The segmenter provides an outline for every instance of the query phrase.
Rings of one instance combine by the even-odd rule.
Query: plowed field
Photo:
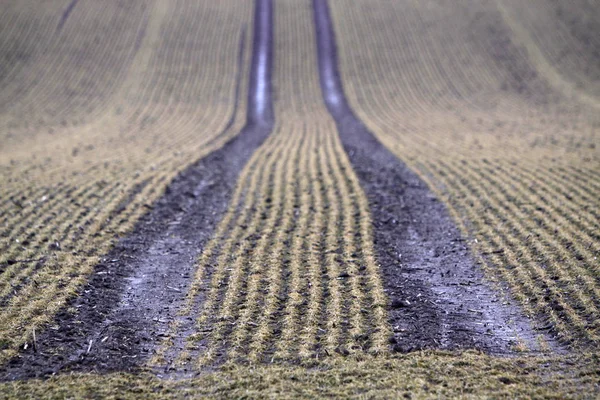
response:
[[[127,1],[54,0],[42,2],[6,0],[0,18],[0,398],[43,397],[383,397],[595,397],[599,396],[600,294],[600,54],[600,8],[591,1],[436,0],[370,1],[313,0]]]

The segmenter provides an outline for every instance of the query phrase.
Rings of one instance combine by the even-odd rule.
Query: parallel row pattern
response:
[[[62,14],[71,1],[53,1],[40,7],[50,15],[37,10],[38,6],[26,1],[17,5],[4,16],[16,19],[7,22],[6,30],[13,41],[4,44],[7,57],[6,72],[0,84],[2,88],[2,97],[0,101],[0,125],[5,145],[20,144],[25,139],[40,137],[52,138],[67,127],[78,128],[91,120],[110,105],[111,96],[124,78],[135,54],[148,17],[148,9],[144,2],[134,1],[122,7],[114,6],[104,7],[101,3],[80,4],[72,9],[62,30],[57,30]],[[120,46],[116,48],[111,38],[119,37]]]
[[[0,115],[0,280],[0,363],[14,355],[21,346],[31,346],[33,333],[39,331],[83,284],[102,255],[108,251],[115,238],[129,230],[176,174],[192,162],[221,146],[241,129],[245,119],[249,51],[241,47],[250,33],[252,4],[234,2],[203,2],[171,1],[112,3],[77,2],[61,29],[56,28],[69,2],[48,2],[49,10],[40,29],[48,30],[49,53],[30,42],[18,49],[32,48],[31,55],[22,66],[15,67],[11,80],[0,82],[8,88],[2,92],[2,102],[14,95],[10,87],[24,87],[23,92]],[[12,24],[2,29],[26,29],[15,26],[33,5],[19,1],[1,16]],[[79,51],[86,48],[103,62],[90,65],[77,62]],[[31,121],[53,129],[51,137]],[[24,34],[22,40],[35,40],[37,34]],[[45,103],[57,108],[51,112],[45,108]],[[93,42],[98,35],[104,37],[99,43]],[[104,55],[102,48],[110,49],[110,55]]]
[[[448,205],[457,222],[472,239],[472,246],[491,277],[508,286],[527,312],[541,317],[539,328],[552,330],[567,342],[596,345],[600,339],[600,239],[599,235],[600,183],[599,120],[592,92],[585,92],[585,99],[552,81],[548,71],[541,71],[539,62],[532,61],[532,51],[514,39],[513,25],[504,22],[507,15],[515,15],[509,4],[466,0],[449,4],[437,0],[371,3],[367,5],[332,0],[332,7],[339,48],[342,79],[351,104],[359,116],[387,147],[411,166]],[[598,54],[587,53],[583,58],[592,57],[599,66]]]
[[[530,59],[540,73],[559,90],[565,91],[576,99],[600,110],[600,66],[597,59],[600,54],[600,40],[597,34],[600,28],[600,8],[593,1],[580,0],[564,3],[554,0],[537,0],[525,2],[510,0],[497,0],[497,4],[507,24],[511,29],[512,36],[516,43],[527,49]]]
[[[153,360],[155,365],[172,364],[201,368],[229,361],[311,360],[338,354],[386,353],[389,334],[385,309],[387,303],[374,257],[368,204],[339,141],[334,123],[322,103],[317,71],[315,42],[310,1],[277,1],[275,39],[275,92],[276,126],[271,136],[259,149],[242,172],[228,212],[202,255],[184,308],[173,325],[171,334]]]

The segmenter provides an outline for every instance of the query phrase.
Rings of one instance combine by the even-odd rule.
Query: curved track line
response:
[[[72,12],[76,5],[78,1],[79,0],[72,0],[70,4],[65,9],[57,26],[56,31],[60,31],[66,22],[69,16]]]
[[[334,118],[344,147],[367,195],[373,219],[375,248],[386,291],[390,299],[389,319],[394,331],[392,340],[394,351],[409,351],[425,347],[440,348],[474,347],[495,353],[510,353],[519,340],[524,342],[529,349],[536,350],[538,333],[533,331],[529,321],[516,306],[502,305],[504,298],[494,292],[472,260],[460,234],[443,204],[437,201],[424,183],[377,140],[354,114],[345,97],[338,69],[334,32],[326,0],[313,0],[315,24],[317,35],[318,59],[323,97],[329,111]]]
[[[271,83],[273,48],[273,5],[272,0],[256,0],[254,27],[253,44],[254,48],[250,74],[250,84],[248,106],[248,124],[272,125],[274,121]]]
[[[141,217],[131,234],[119,241],[95,268],[81,295],[72,300],[55,321],[58,330],[49,329],[38,335],[36,350],[24,351],[0,372],[0,379],[14,379],[52,374],[64,370],[103,371],[136,369],[159,347],[160,338],[166,335],[185,299],[183,295],[191,282],[197,258],[212,236],[213,231],[225,214],[239,174],[254,152],[270,134],[274,123],[271,92],[273,4],[271,0],[255,0],[254,32],[248,98],[247,122],[240,133],[218,150],[203,158],[176,177],[149,213]],[[75,316],[67,311],[71,307],[79,310]]]

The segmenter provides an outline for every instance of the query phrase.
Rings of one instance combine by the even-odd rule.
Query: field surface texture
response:
[[[124,398],[239,397],[594,398],[600,396],[600,38],[600,7],[591,0],[459,0],[346,1],[338,0],[170,1],[4,0],[0,17],[0,398]]]

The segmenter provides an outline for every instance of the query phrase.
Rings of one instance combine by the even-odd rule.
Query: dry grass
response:
[[[568,343],[597,346],[600,336],[599,238],[600,176],[598,97],[591,77],[598,72],[598,58],[591,64],[589,52],[563,52],[562,64],[555,67],[554,56],[564,48],[581,48],[580,38],[570,33],[563,21],[529,24],[525,18],[551,18],[557,6],[546,1],[504,3],[463,1],[452,6],[435,1],[400,3],[381,2],[374,6],[332,1],[344,84],[354,109],[385,145],[412,167],[449,206],[456,220],[473,241],[472,246],[491,277],[508,286],[529,314],[541,316]],[[563,73],[571,63],[586,67],[587,71],[572,70],[573,76]],[[546,38],[557,34],[552,28],[561,23],[560,41]],[[600,21],[596,13],[587,16],[591,20]],[[537,30],[531,34],[523,26]],[[591,85],[577,83],[583,79]]]
[[[57,376],[45,381],[23,381],[0,384],[0,398],[158,398],[162,399],[179,398],[364,398],[540,398],[557,399],[597,397],[600,390],[597,377],[599,361],[597,356],[533,359],[500,359],[475,353],[454,354],[439,352],[435,353],[417,353],[385,359],[369,359],[362,361],[354,361],[335,359],[322,362],[317,366],[307,367],[274,365],[232,366],[217,372],[205,374],[192,379],[175,380],[159,379],[154,374],[67,375]],[[575,371],[572,365],[579,365]]]
[[[2,107],[0,115],[0,169],[2,178],[0,189],[0,362],[5,361],[30,340],[35,329],[50,321],[68,297],[75,295],[101,256],[107,252],[115,238],[128,230],[178,172],[197,159],[219,147],[240,129],[245,120],[245,93],[249,50],[244,53],[243,71],[238,71],[240,43],[246,27],[251,26],[252,4],[230,2],[217,5],[185,1],[129,2],[124,6],[82,2],[77,4],[60,31],[55,30],[68,1],[44,3],[44,8],[20,1],[10,5],[10,11],[1,15],[11,23],[1,24],[9,32],[2,36],[2,49],[12,48],[18,38],[20,44],[12,69],[2,76]],[[223,131],[234,111],[237,74],[242,78],[239,109],[231,129]]]
[[[179,319],[153,363],[158,365],[175,361],[184,366],[189,364],[204,367],[228,361],[306,360],[336,354],[387,352],[388,325],[385,310],[386,302],[373,253],[367,202],[338,139],[335,125],[322,103],[316,64],[316,53],[310,1],[300,2],[278,2],[275,32],[275,62],[274,75],[276,123],[273,133],[257,151],[242,172],[228,212],[201,257],[198,269]],[[192,331],[183,349],[175,347],[173,337],[180,337]],[[191,315],[197,320],[193,331],[184,323]]]

